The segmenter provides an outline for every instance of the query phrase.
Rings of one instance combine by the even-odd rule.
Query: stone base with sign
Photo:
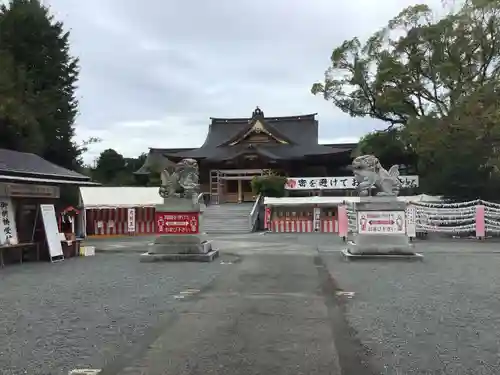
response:
[[[141,262],[172,261],[194,261],[209,262],[215,259],[219,254],[218,250],[212,249],[211,242],[202,240],[200,236],[200,209],[198,204],[193,204],[191,200],[174,197],[165,199],[164,204],[156,206],[155,221],[157,237],[154,243],[149,251],[141,255]]]
[[[348,248],[343,251],[344,256],[350,259],[370,258],[419,259],[423,256],[415,252],[406,231],[406,219],[405,214],[406,206],[406,202],[398,201],[395,196],[377,196],[373,197],[363,197],[360,202],[356,204],[357,226],[357,233],[354,234],[353,239],[349,241]]]

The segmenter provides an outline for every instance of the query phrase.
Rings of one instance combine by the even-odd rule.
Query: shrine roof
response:
[[[256,153],[271,159],[295,159],[317,155],[327,155],[347,152],[353,149],[350,145],[344,146],[318,144],[318,123],[315,113],[302,115],[279,117],[274,116],[268,117],[257,107],[250,118],[212,118],[207,136],[201,148],[175,151],[165,149],[163,155],[168,158],[178,159],[183,158],[204,159],[216,161],[227,160],[246,153]],[[246,135],[255,130],[256,127],[276,140],[278,144],[265,143],[241,144],[240,142]],[[152,152],[157,153],[159,149]]]
[[[318,144],[318,123],[315,113],[283,117],[270,116],[266,117],[262,111],[257,107],[251,117],[241,118],[210,118],[211,122],[205,141],[199,148],[151,148],[145,163],[135,174],[146,174],[156,167],[161,166],[170,160],[175,161],[186,158],[191,158],[200,160],[219,161],[229,160],[245,154],[257,154],[263,157],[276,160],[287,160],[300,159],[310,156],[322,156],[347,153],[352,151],[357,144],[332,144],[324,145]],[[276,142],[262,142],[242,142],[249,134],[264,133]]]
[[[176,153],[170,153],[166,149],[163,155],[168,158],[182,158],[205,159],[213,161],[219,161],[230,160],[241,155],[250,154],[258,154],[269,159],[280,160],[284,160],[301,159],[305,157],[311,156],[328,155],[346,152],[350,152],[352,148],[338,148],[327,146],[314,144],[308,145],[277,145],[255,144],[244,144],[227,147],[203,148],[188,150]]]
[[[90,181],[90,177],[84,175],[68,169],[64,168],[52,163],[33,153],[27,153],[4,149],[0,149],[0,174],[4,174],[20,176],[33,176],[61,180],[69,180],[77,182],[83,182]]]
[[[260,119],[265,125],[270,132],[288,139],[291,143],[298,144],[318,144],[318,123],[315,117],[316,113],[303,115],[282,117],[266,117],[262,116]],[[248,118],[211,118],[208,134],[204,143],[200,148],[213,148],[222,146],[227,142],[248,130],[255,117]]]

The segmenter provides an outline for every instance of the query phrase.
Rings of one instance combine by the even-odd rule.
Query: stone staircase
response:
[[[202,217],[202,224],[201,231],[207,233],[250,233],[249,216],[253,206],[253,203],[243,203],[239,204],[233,203],[226,203],[224,204],[207,206],[204,211]]]

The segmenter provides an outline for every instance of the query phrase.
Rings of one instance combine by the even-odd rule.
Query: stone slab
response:
[[[387,253],[352,253],[347,249],[343,249],[341,252],[344,257],[348,260],[362,260],[360,259],[369,260],[423,260],[423,255],[420,253],[407,253],[403,254]]]
[[[205,254],[156,254],[144,253],[140,255],[140,262],[154,262],[173,261],[206,262],[211,262],[219,256],[219,250],[212,250]]]
[[[211,241],[202,240],[198,235],[161,235],[156,238],[148,253],[153,254],[204,254],[209,253],[212,249]]]
[[[378,254],[383,255],[387,254],[410,255],[414,254],[413,247],[407,234],[373,234],[363,233],[353,235],[353,241],[348,244],[348,250],[350,254],[363,255],[361,254],[373,255]],[[356,204],[356,211],[400,211],[404,213],[406,208],[406,202],[397,200],[397,196],[377,196],[373,197],[365,197],[361,198],[360,202]]]
[[[164,203],[155,206],[156,212],[200,212],[200,205],[192,201],[191,199],[183,198],[169,197],[164,199]]]
[[[414,253],[414,249],[413,245],[410,241],[408,236],[404,235],[384,235],[376,234],[378,235],[366,234],[355,234],[352,241],[349,240],[348,247],[351,253],[379,253],[383,254],[390,253],[406,253],[410,254]]]
[[[359,202],[355,203],[356,210],[363,211],[382,211],[386,210],[391,211],[399,211],[397,210],[405,211],[407,203],[403,201],[399,201],[396,196],[376,196],[372,197],[361,197]]]

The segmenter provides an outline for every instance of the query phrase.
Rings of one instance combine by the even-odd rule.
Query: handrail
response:
[[[205,200],[203,199],[205,194],[205,192],[200,192],[202,193],[199,193],[196,199],[196,203],[195,201],[194,203],[199,205],[203,211],[205,210],[206,206]]]
[[[203,192],[199,193],[199,194],[197,198],[197,203],[198,203],[201,201],[199,200],[203,198],[205,193]]]
[[[253,205],[251,212],[250,210],[249,219],[249,228],[253,233],[255,226],[255,224],[259,215],[259,209],[261,201],[261,199],[264,197],[259,194]]]

